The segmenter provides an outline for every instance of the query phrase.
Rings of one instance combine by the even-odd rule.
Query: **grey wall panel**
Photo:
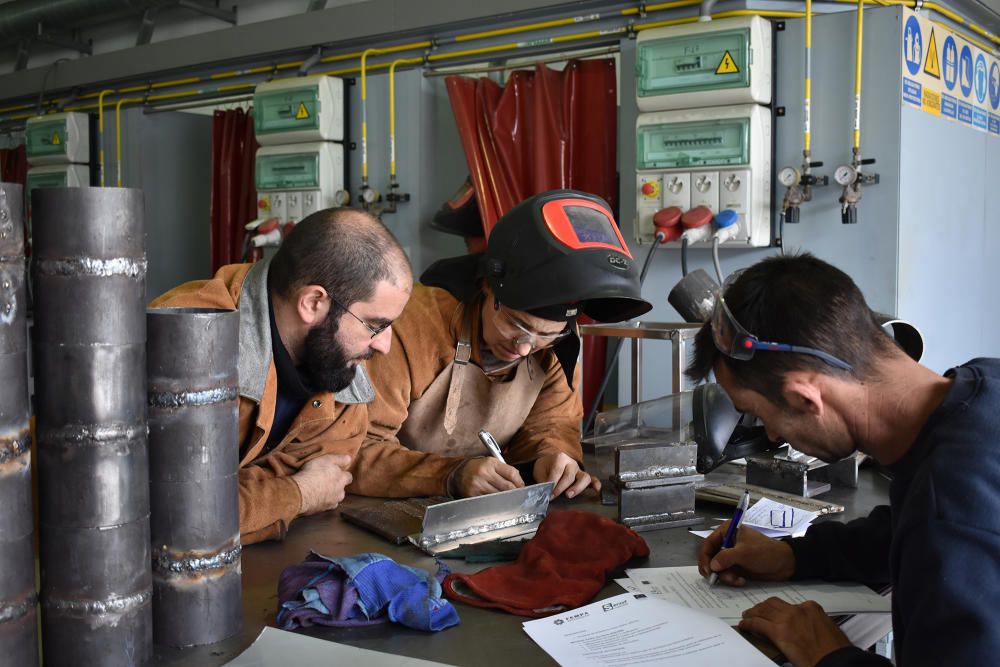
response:
[[[997,195],[995,181],[1000,153],[1000,139],[908,107],[903,110],[901,155],[903,177],[910,186],[901,193],[899,314],[917,324],[925,338],[924,364],[939,372],[975,356],[1000,354],[1000,330],[985,325],[997,322],[995,299],[988,277],[1000,253],[1000,236],[995,232]]]

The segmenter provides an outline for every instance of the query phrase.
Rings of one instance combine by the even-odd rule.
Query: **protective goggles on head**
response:
[[[740,360],[751,360],[757,350],[781,352],[791,352],[813,356],[833,367],[851,372],[853,366],[826,352],[810,347],[775,342],[761,341],[739,324],[725,302],[724,295],[742,272],[734,272],[726,280],[717,293],[711,323],[711,327],[714,344],[719,351],[730,358]]]
[[[521,333],[514,334],[511,338],[516,345],[528,344],[533,349],[539,349],[553,344],[571,334],[571,329],[567,328],[555,333],[543,333],[532,330],[508,313],[506,309],[501,306],[498,312],[502,321],[510,333],[516,331]]]

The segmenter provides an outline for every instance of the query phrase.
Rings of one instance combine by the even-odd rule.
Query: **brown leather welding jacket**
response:
[[[273,360],[267,289],[268,259],[254,264],[226,265],[212,279],[186,283],[155,299],[150,307],[202,307],[239,309],[239,432],[240,466],[238,478],[241,541],[245,544],[271,539],[282,539],[291,523],[301,512],[301,496],[297,484],[290,478],[307,462],[325,454],[356,454],[362,443],[367,421],[367,403],[375,396],[364,367],[360,365],[351,385],[337,394],[321,391],[308,399],[282,439],[270,452],[264,452],[275,414],[278,380]]]
[[[449,477],[467,457],[442,454],[449,449],[448,443],[424,443],[410,447],[400,440],[400,432],[408,418],[410,405],[419,400],[439,376],[454,364],[462,323],[462,303],[447,290],[417,283],[403,313],[393,324],[391,349],[387,355],[377,355],[367,362],[369,375],[376,390],[376,398],[368,407],[369,423],[363,446],[357,456],[352,471],[355,480],[348,488],[349,492],[367,496],[396,497],[447,495]],[[583,412],[581,397],[571,386],[562,365],[551,348],[532,353],[534,367],[545,377],[523,422],[506,444],[505,459],[511,466],[529,463],[546,454],[562,452],[581,462],[580,427]],[[481,313],[476,308],[471,314],[472,362],[479,360]],[[489,405],[479,409],[466,409],[457,419],[475,422],[488,413]],[[578,381],[579,368],[575,366],[573,373]]]

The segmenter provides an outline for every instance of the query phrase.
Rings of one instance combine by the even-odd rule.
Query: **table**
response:
[[[343,521],[335,511],[295,520],[284,542],[267,542],[244,547],[242,562],[244,622],[242,632],[218,644],[181,650],[157,646],[153,665],[196,667],[210,667],[228,662],[250,645],[265,625],[275,625],[278,576],[286,566],[302,561],[310,549],[332,556],[347,556],[370,551],[386,554],[400,563],[435,571],[434,560],[412,546],[397,546]],[[392,623],[361,628],[309,628],[309,635],[362,648],[457,665],[516,667],[550,666],[557,664],[522,631],[521,623],[528,619],[497,611],[455,603],[462,623],[439,633],[425,633]],[[689,565],[696,561],[701,540],[689,534],[683,527],[642,533],[651,548],[650,558],[629,564],[633,567],[656,567]],[[875,505],[887,503],[889,481],[872,469],[862,469],[857,489],[837,487],[821,497],[845,505],[846,512],[831,519],[847,520],[866,515]],[[616,508],[602,505],[588,493],[583,498],[554,500],[552,508],[589,510],[613,517]],[[698,503],[697,513],[708,520],[731,515],[731,507]],[[485,567],[481,564],[467,564],[459,560],[447,560],[453,571],[474,572]],[[595,599],[602,599],[622,592],[618,585],[610,581]]]

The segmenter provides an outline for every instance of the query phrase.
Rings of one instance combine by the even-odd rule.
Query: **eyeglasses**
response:
[[[512,336],[513,342],[517,345],[529,344],[533,349],[545,347],[553,344],[569,335],[572,332],[567,328],[559,332],[553,333],[543,333],[532,330],[520,322],[508,313],[502,305],[499,309],[499,313],[505,324],[513,327],[522,333]]]
[[[724,294],[742,272],[734,272],[726,280],[717,293],[711,323],[711,327],[714,343],[717,349],[728,357],[739,360],[751,360],[757,350],[800,353],[816,357],[831,366],[842,370],[853,371],[852,365],[828,353],[811,347],[781,343],[762,341],[742,327],[733,315],[725,301]]]
[[[361,318],[356,315],[334,297],[328,294],[328,296],[333,303],[350,315],[364,326],[367,331],[371,334],[371,339],[373,339],[390,327],[394,324],[390,321],[378,327],[374,327],[370,325]]]

